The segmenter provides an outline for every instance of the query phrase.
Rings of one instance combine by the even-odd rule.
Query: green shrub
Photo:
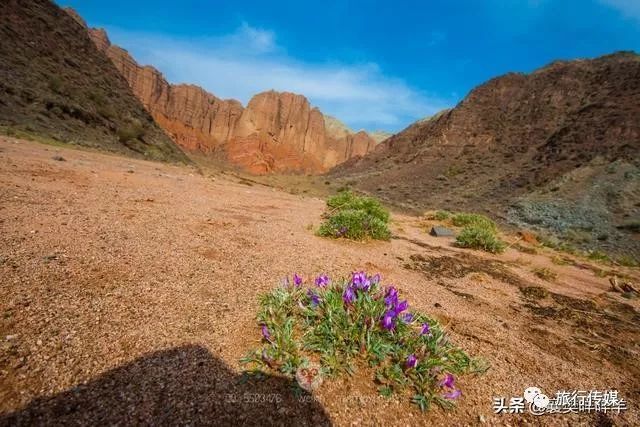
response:
[[[325,219],[318,231],[319,236],[332,237],[342,237],[359,240],[367,238],[367,237],[380,240],[388,240],[391,234],[388,228],[389,213],[380,203],[377,199],[370,197],[358,196],[349,191],[344,191],[327,199],[328,212],[324,215]]]
[[[378,200],[372,197],[358,196],[350,191],[343,191],[331,197],[327,200],[327,205],[330,209],[337,210],[360,210],[364,211],[371,216],[379,219],[382,221],[388,222],[389,218],[389,212],[382,206]]]
[[[434,217],[435,220],[442,221],[449,219],[451,217],[451,213],[448,211],[444,210],[440,210],[440,211],[435,212]]]
[[[499,239],[496,234],[495,229],[484,225],[473,224],[465,227],[463,229],[456,238],[456,244],[461,247],[467,248],[478,249],[493,253],[501,253],[506,249],[506,244]]]
[[[252,374],[274,373],[296,379],[301,389],[312,390],[321,386],[323,376],[334,377],[345,374],[353,374],[359,366],[366,364],[376,371],[370,381],[377,383],[380,396],[407,398],[424,410],[435,404],[448,409],[461,394],[453,375],[484,372],[489,368],[486,363],[470,357],[461,349],[452,344],[445,331],[436,320],[420,312],[411,309],[407,301],[400,298],[400,292],[394,287],[382,288],[379,275],[369,277],[364,272],[354,273],[350,280],[341,280],[334,283],[325,275],[316,278],[315,285],[305,286],[301,277],[294,275],[293,284],[286,280],[284,284],[261,297],[257,317],[263,337],[261,345],[240,360]]]
[[[473,225],[482,227],[490,230],[497,231],[497,227],[495,223],[490,219],[484,215],[469,213],[457,213],[452,217],[452,221],[455,226],[462,227],[471,226]]]

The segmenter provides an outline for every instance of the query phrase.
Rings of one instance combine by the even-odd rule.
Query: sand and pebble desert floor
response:
[[[449,238],[434,238],[425,233],[431,223],[424,218],[393,214],[391,242],[355,242],[320,238],[314,235],[324,208],[324,200],[289,194],[264,185],[248,185],[218,173],[42,144],[0,137],[0,425],[29,424],[150,424],[325,425],[639,425],[640,421],[640,303],[610,291],[609,280],[588,263],[568,256],[569,265],[555,265],[550,258],[559,255],[543,248],[529,254],[512,248],[500,256],[455,248]],[[311,396],[296,396],[290,381],[275,376],[259,382],[243,380],[239,359],[261,339],[255,317],[258,295],[278,285],[282,278],[295,272],[310,280],[321,272],[336,278],[356,270],[382,274],[384,282],[396,284],[414,307],[442,320],[454,342],[472,355],[482,357],[492,365],[485,375],[460,378],[463,395],[453,411],[434,410],[424,414],[408,402],[380,398],[367,372],[327,382]],[[529,386],[537,386],[551,396],[558,390],[618,390],[630,409],[618,416],[493,414],[492,398],[518,396]],[[544,267],[557,272],[557,279],[546,282],[531,271]],[[608,267],[638,283],[638,270]]]

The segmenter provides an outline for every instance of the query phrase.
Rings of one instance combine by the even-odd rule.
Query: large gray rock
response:
[[[440,226],[433,226],[430,232],[430,235],[437,237],[451,237],[455,236],[455,233],[450,229]]]

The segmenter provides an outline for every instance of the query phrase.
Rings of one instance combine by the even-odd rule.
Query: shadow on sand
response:
[[[0,415],[0,426],[33,425],[268,425],[331,425],[330,419],[320,404],[307,393],[294,393],[295,384],[285,378],[269,376],[260,380],[244,378],[235,374],[224,362],[216,358],[205,348],[196,345],[179,347],[150,354],[107,372],[86,384],[79,385],[51,397],[37,398],[24,408],[12,413]]]

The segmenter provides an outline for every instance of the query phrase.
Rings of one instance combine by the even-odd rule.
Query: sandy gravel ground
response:
[[[370,425],[640,425],[640,334],[638,302],[610,292],[607,277],[598,277],[588,265],[555,266],[547,253],[529,254],[510,249],[500,257],[452,248],[451,240],[429,237],[424,219],[394,214],[392,241],[361,243],[323,239],[313,235],[324,206],[323,200],[292,195],[267,187],[233,182],[223,176],[200,174],[194,169],[0,138],[0,425],[29,424],[64,424]],[[323,272],[335,277],[360,269],[382,273],[385,282],[398,285],[413,306],[437,317],[445,323],[453,341],[473,355],[483,356],[492,366],[485,375],[460,379],[463,395],[454,411],[435,409],[425,415],[407,402],[377,398],[376,389],[364,372],[354,377],[327,382],[312,396],[293,396],[289,381],[275,376],[259,383],[243,381],[238,359],[261,339],[254,318],[258,295],[278,285],[279,279],[295,271],[307,278]],[[520,396],[526,387],[536,385],[551,396],[558,390],[618,389],[630,409],[619,416],[570,415],[538,417],[492,413],[493,396]],[[543,281],[530,271],[536,267],[547,267],[559,273],[556,281]],[[637,285],[637,273],[627,271]]]

